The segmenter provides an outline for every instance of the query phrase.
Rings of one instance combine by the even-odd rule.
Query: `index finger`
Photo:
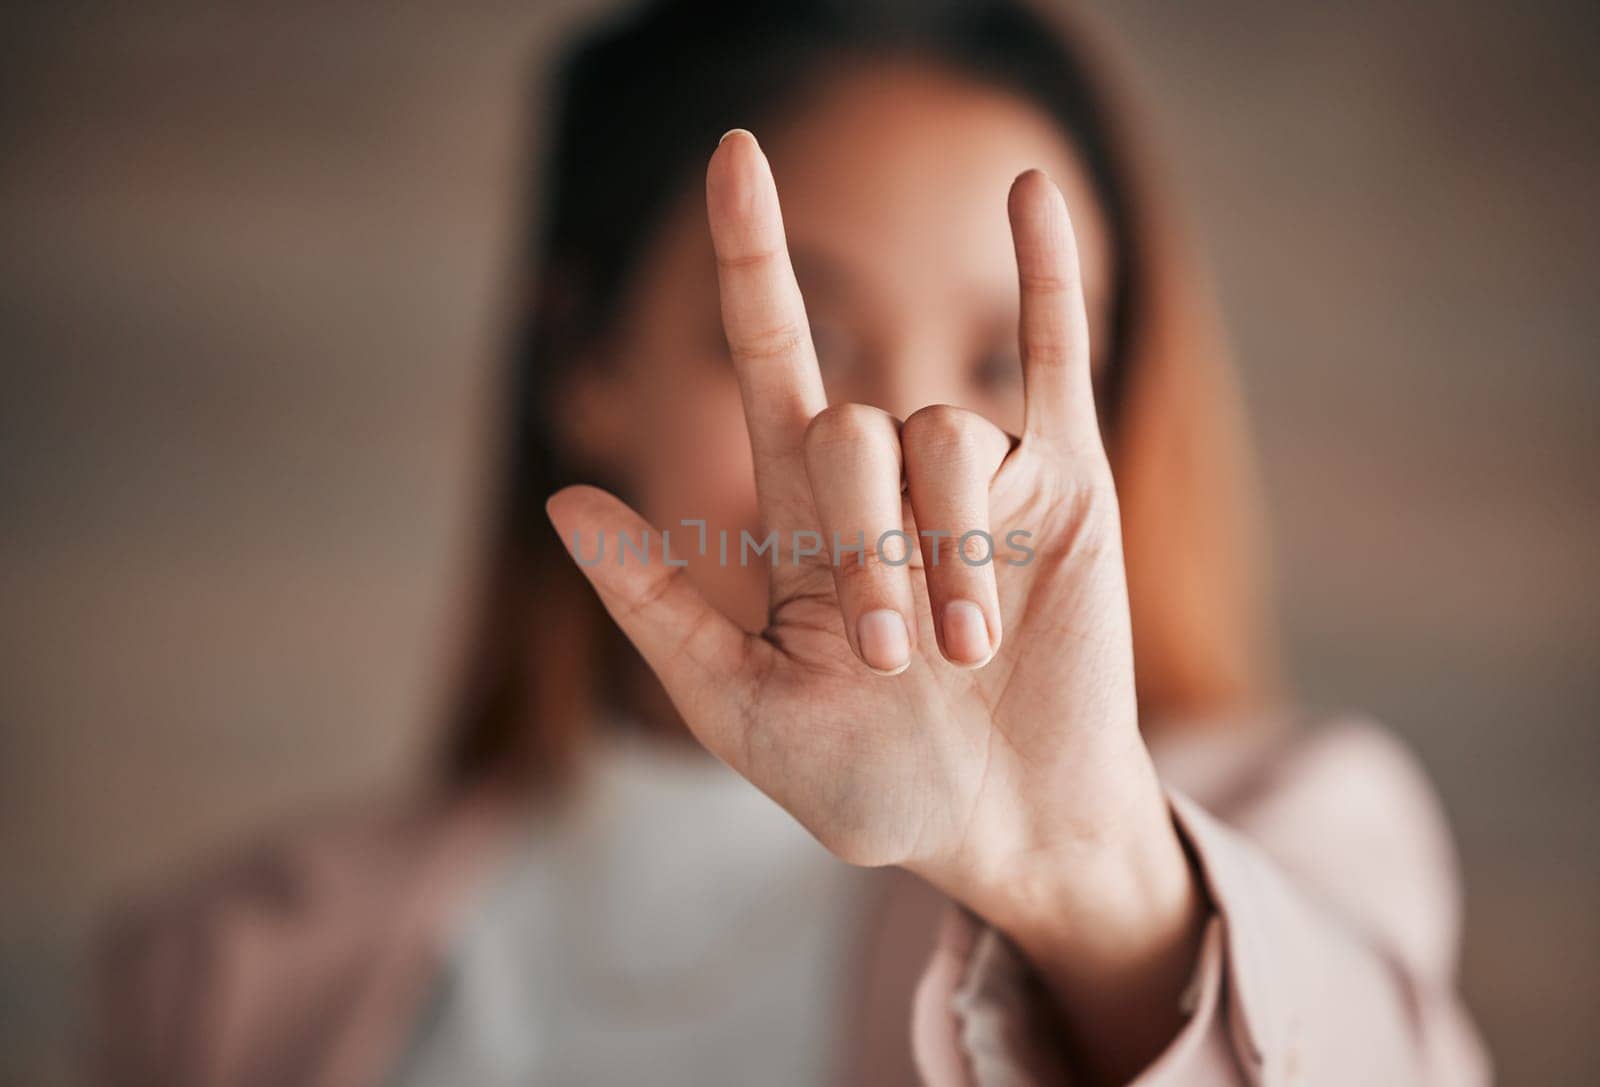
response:
[[[803,456],[805,427],[827,404],[810,334],[809,324],[790,261],[776,189],[767,160],[752,134],[739,128],[725,135],[709,162],[706,182],[708,219],[717,260],[723,324],[738,377],[752,448],[759,501],[768,529],[795,528],[814,520]]]

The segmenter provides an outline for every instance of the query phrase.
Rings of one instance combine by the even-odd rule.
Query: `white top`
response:
[[[462,919],[449,960],[393,1082],[403,1086],[597,1083],[705,1084],[710,1083],[818,1084],[831,1081],[841,1019],[865,874],[834,859],[783,810],[732,771],[699,751],[608,729],[595,743],[587,775],[571,805],[531,826],[512,863]]]

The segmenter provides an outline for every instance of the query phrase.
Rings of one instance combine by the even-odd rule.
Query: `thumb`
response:
[[[611,616],[661,680],[673,702],[698,739],[718,757],[730,762],[739,723],[737,708],[749,674],[746,663],[752,639],[732,621],[709,605],[689,580],[683,567],[668,563],[662,535],[621,500],[599,488],[577,484],[557,492],[546,501],[546,511],[559,536]]]

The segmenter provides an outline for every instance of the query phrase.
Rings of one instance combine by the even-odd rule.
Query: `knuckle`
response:
[[[1058,296],[1068,295],[1079,290],[1079,280],[1055,272],[1019,271],[1019,285],[1021,290],[1029,295]]]
[[[880,565],[870,559],[844,559],[833,566],[837,586],[842,594],[855,588],[870,585],[879,579],[881,572]]]
[[[1023,352],[1025,367],[1032,369],[1067,369],[1073,365],[1077,356],[1071,344],[1059,340],[1035,337],[1025,341]]]
[[[935,404],[920,409],[907,419],[902,430],[902,445],[921,459],[931,459],[943,462],[966,462],[976,458],[980,449],[979,417],[968,411],[947,404]]]
[[[877,548],[874,540],[866,538],[860,551],[852,550],[840,553],[833,565],[836,576],[841,584],[858,584],[895,576],[895,572],[907,564],[891,560]]]
[[[738,272],[763,269],[775,263],[782,254],[782,250],[766,245],[756,244],[740,252],[718,252],[717,257],[718,270],[725,272]]]
[[[984,528],[959,529],[955,528],[924,537],[923,546],[927,554],[929,576],[947,580],[970,580],[979,576],[973,572],[993,563],[996,546],[995,537]]]
[[[858,444],[882,427],[888,415],[880,410],[860,403],[844,403],[826,407],[810,420],[805,435],[805,444],[808,449],[825,450]]]
[[[960,544],[959,537],[955,535],[942,535],[937,537],[926,537],[925,546],[929,552],[930,573],[934,570],[939,571],[942,577],[945,570],[960,570]]]
[[[729,336],[729,347],[734,359],[746,362],[761,362],[790,356],[804,349],[808,341],[808,331],[795,322],[783,322],[775,325]]]

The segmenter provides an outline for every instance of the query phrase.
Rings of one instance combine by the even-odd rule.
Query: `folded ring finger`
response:
[[[942,652],[948,661],[964,667],[980,667],[990,661],[1000,644],[1002,630],[994,563],[994,540],[990,534],[989,495],[991,481],[1010,450],[1011,438],[980,415],[947,405],[933,405],[917,411],[902,425],[901,440],[907,483],[922,550],[931,611]]]
[[[915,600],[907,564],[911,543],[903,531],[901,486],[902,468],[897,419],[881,410],[860,404],[840,404],[823,409],[809,424],[804,443],[807,472],[832,570],[848,641],[859,658],[875,671],[893,675],[907,668],[916,645]]]

